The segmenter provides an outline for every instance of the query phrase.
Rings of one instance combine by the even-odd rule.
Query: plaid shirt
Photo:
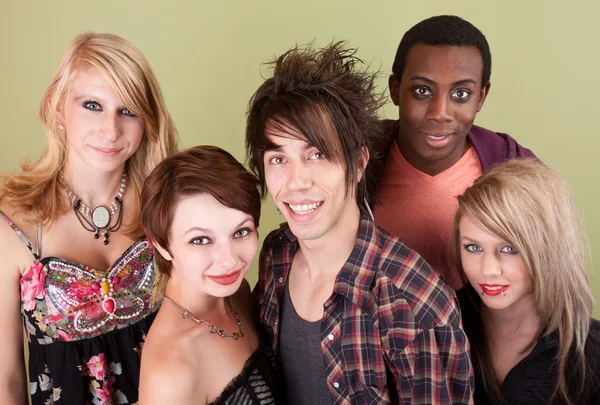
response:
[[[357,240],[350,256],[337,276],[332,294],[324,305],[324,312],[321,324],[321,345],[327,381],[333,404],[472,404],[474,379],[469,354],[469,343],[463,330],[455,294],[434,272],[418,254],[408,248],[397,238],[376,227],[363,211]],[[274,352],[278,353],[279,327],[284,289],[298,244],[286,223],[279,229],[271,232],[265,240],[260,259],[259,279],[256,291],[260,307],[260,318],[271,341]]]

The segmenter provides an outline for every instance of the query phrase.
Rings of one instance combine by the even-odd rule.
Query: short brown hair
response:
[[[363,62],[355,56],[357,49],[350,48],[343,42],[337,42],[316,50],[312,46],[302,47],[295,46],[272,62],[273,75],[259,87],[250,100],[246,131],[246,151],[251,169],[258,176],[262,195],[266,193],[263,156],[266,151],[277,148],[267,137],[267,129],[281,129],[288,133],[291,127],[301,134],[306,142],[315,147],[333,161],[342,162],[346,170],[346,189],[356,182],[358,170],[363,158],[362,146],[371,152],[381,133],[376,113],[385,100],[383,94],[375,91],[375,80],[378,75],[361,68]],[[365,173],[358,185],[356,195],[359,206],[367,195]]]
[[[198,194],[208,194],[224,205],[251,215],[258,228],[261,208],[261,197],[259,193],[257,179],[250,173],[229,153],[215,146],[197,146],[168,157],[154,169],[145,181],[141,196],[141,219],[147,237],[153,242],[169,251],[169,235],[176,205],[182,197]],[[170,276],[171,263],[165,259],[157,251],[156,260],[159,270]]]

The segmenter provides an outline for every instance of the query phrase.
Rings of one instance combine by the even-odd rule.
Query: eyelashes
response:
[[[90,111],[99,111],[97,112],[103,111],[103,109],[99,102],[96,101],[91,99],[86,99],[82,104],[84,108]],[[128,117],[138,117],[132,112],[128,108],[124,107],[118,111],[122,114]]]
[[[251,235],[255,230],[249,227],[245,227],[237,230],[233,233],[233,239],[243,239]],[[212,239],[206,236],[198,236],[190,240],[188,243],[200,246],[204,246],[213,243]]]

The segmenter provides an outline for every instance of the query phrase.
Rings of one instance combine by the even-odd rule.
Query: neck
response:
[[[346,211],[325,235],[318,239],[314,240],[299,240],[300,249],[303,258],[306,263],[309,275],[317,277],[320,275],[333,271],[337,274],[349,257],[356,243],[361,217],[360,208],[354,203],[347,206]]]
[[[201,317],[205,314],[213,313],[221,313],[226,310],[225,301],[224,297],[216,297],[198,291],[189,284],[185,280],[181,280],[173,270],[165,291],[165,296],[169,298],[179,306],[188,311],[195,316]]]
[[[531,334],[533,339],[540,332],[541,324],[541,320],[535,309],[533,296],[530,294],[507,308],[499,310],[490,308],[484,305],[480,308],[484,327],[489,337],[498,336],[506,336],[510,337],[518,335]]]
[[[86,205],[92,209],[97,206],[102,205],[107,206],[111,204],[119,191],[121,184],[124,170],[124,166],[116,170],[109,172],[102,172],[94,170],[72,170],[67,166],[64,172],[64,176],[66,184],[79,199]]]

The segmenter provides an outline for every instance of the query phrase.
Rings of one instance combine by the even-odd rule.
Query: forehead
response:
[[[184,233],[189,229],[193,227],[199,227],[217,233],[222,232],[229,233],[236,230],[239,225],[247,219],[252,219],[252,216],[241,211],[225,206],[218,201],[210,194],[203,193],[184,197],[177,202],[174,212],[171,231],[175,235]]]
[[[407,56],[403,73],[403,79],[409,80],[414,76],[421,76],[426,77],[435,81],[456,81],[468,79],[475,80],[479,85],[483,69],[483,61],[479,49],[474,46],[440,46],[421,44],[416,44],[410,50]]]
[[[460,236],[472,240],[481,244],[496,244],[507,243],[503,239],[499,237],[476,225],[471,219],[464,215],[459,222],[459,226]]]
[[[94,95],[96,94],[101,95],[107,98],[119,99],[118,95],[111,85],[101,73],[96,68],[88,67],[77,72],[69,89],[70,94],[76,97],[83,95]]]
[[[278,149],[296,148],[297,149],[307,149],[312,146],[304,135],[300,131],[289,125],[281,125],[269,124],[266,129],[265,134],[268,141],[274,145]]]
[[[326,155],[332,160],[339,160],[341,153],[341,141],[338,137],[333,125],[324,115],[319,115],[315,117],[308,115],[305,120],[296,120],[292,123],[282,118],[272,118],[267,124],[265,130],[265,136],[269,144],[267,149],[275,149],[279,150],[288,149],[293,149],[301,151],[314,147]]]

